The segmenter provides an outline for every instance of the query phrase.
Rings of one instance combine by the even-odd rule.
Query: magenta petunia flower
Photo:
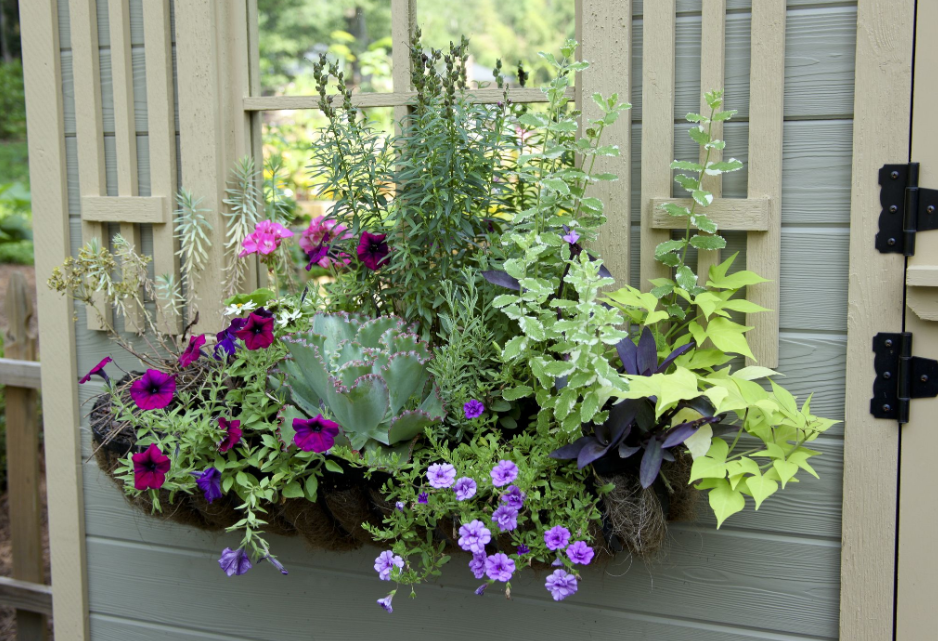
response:
[[[201,354],[201,348],[206,342],[205,334],[198,336],[191,336],[187,347],[179,357],[178,362],[183,367],[187,367],[200,358]]]
[[[510,485],[506,493],[501,496],[501,501],[510,507],[519,510],[523,507],[525,495],[516,485]]]
[[[240,548],[233,550],[230,548],[225,548],[222,553],[218,561],[221,568],[229,577],[242,575],[248,572],[253,567],[247,552]]]
[[[474,399],[464,403],[464,412],[465,418],[470,420],[480,416],[485,412],[485,407],[483,403]]]
[[[83,384],[89,381],[93,375],[99,375],[106,383],[110,384],[110,379],[104,368],[107,364],[113,362],[113,359],[108,355],[97,364],[79,380],[79,384]]]
[[[575,564],[588,565],[594,556],[594,550],[583,541],[577,541],[567,546],[566,553],[570,560]]]
[[[243,433],[240,427],[240,420],[228,420],[219,416],[218,420],[219,428],[225,431],[225,436],[218,446],[219,452],[223,453],[227,452],[237,445],[241,438]]]
[[[372,234],[368,232],[363,232],[356,250],[358,257],[365,266],[374,272],[387,261],[390,251],[385,234]]]
[[[391,572],[397,567],[400,571],[404,566],[404,561],[402,557],[393,553],[392,551],[383,551],[375,560],[374,569],[379,575],[379,579],[387,581],[391,579]]]
[[[377,600],[377,603],[389,613],[393,613],[392,602],[394,593],[390,593],[387,597]]]
[[[324,216],[317,216],[312,219],[308,228],[302,232],[298,242],[301,249],[307,254],[309,262],[306,268],[308,272],[314,264],[327,268],[334,265],[343,264],[347,267],[350,263],[350,257],[345,252],[331,251],[331,245],[337,241],[344,241],[352,238],[351,234],[346,226],[338,223],[333,220],[326,220]]]
[[[478,554],[485,554],[485,545],[491,541],[491,532],[487,529],[482,521],[474,520],[460,527],[458,543],[461,549]]]
[[[423,504],[428,504],[428,493],[424,492],[421,492],[418,497],[418,503]]]
[[[463,501],[472,498],[476,493],[477,489],[477,485],[475,481],[468,477],[462,477],[457,479],[453,487],[457,501]]]
[[[133,454],[132,459],[134,470],[134,485],[136,490],[160,489],[165,482],[165,475],[170,470],[171,464],[170,459],[164,455],[157,445],[153,442],[144,452]]]
[[[546,589],[550,592],[555,601],[561,601],[575,593],[578,589],[577,580],[575,576],[561,569],[555,571],[548,576],[545,585]]]
[[[279,239],[293,237],[294,233],[282,225],[271,220],[264,220],[256,223],[255,231],[260,233],[272,235]]]
[[[551,528],[544,533],[544,540],[547,548],[552,551],[565,548],[568,545],[571,534],[567,528],[558,525]]]
[[[491,474],[493,485],[500,487],[509,484],[517,478],[518,472],[518,468],[513,462],[506,460],[500,460],[498,464],[492,469]]]
[[[209,503],[222,497],[221,482],[221,474],[213,465],[201,472],[192,472],[191,474],[196,477],[196,481],[197,485],[203,492],[205,500]]]
[[[468,565],[473,574],[476,579],[482,579],[485,575],[485,563],[487,556],[483,553],[479,554],[474,554]]]
[[[175,376],[152,369],[148,369],[144,375],[133,382],[130,391],[131,397],[140,409],[147,410],[162,409],[169,405],[173,400],[176,387]]]
[[[456,476],[456,471],[454,466],[445,462],[444,464],[433,464],[428,467],[427,477],[431,487],[438,488],[447,488],[452,486]]]
[[[517,528],[517,524],[518,510],[506,505],[501,505],[492,513],[492,521],[498,526],[501,531],[511,531]]]
[[[235,336],[244,341],[247,349],[252,351],[269,347],[274,341],[273,329],[275,320],[271,317],[265,317],[254,312],[249,316],[247,321],[243,328],[235,332]]]
[[[516,568],[513,560],[503,553],[497,553],[487,558],[485,564],[486,575],[491,579],[497,581],[506,582],[510,580]]]
[[[520,556],[522,556],[530,553],[530,549],[527,545],[523,544],[519,544],[516,549],[516,553]]]
[[[250,254],[256,253],[264,255],[268,255],[278,248],[282,239],[294,236],[293,232],[278,223],[269,220],[265,220],[257,223],[255,227],[255,231],[247,236],[242,242],[243,250],[239,253],[239,257],[244,257]]]
[[[292,425],[295,431],[294,442],[300,450],[307,452],[325,453],[334,445],[335,437],[340,433],[338,424],[325,418],[320,414],[311,419],[293,418]]]

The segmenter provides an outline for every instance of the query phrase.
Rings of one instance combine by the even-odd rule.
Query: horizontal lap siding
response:
[[[836,638],[838,617],[842,454],[842,424],[815,444],[825,454],[814,464],[822,479],[807,478],[767,501],[757,514],[749,510],[730,519],[718,533],[703,503],[698,522],[672,526],[666,558],[650,566],[621,559],[606,568],[588,568],[579,594],[561,605],[549,601],[540,573],[514,581],[510,603],[493,590],[484,600],[470,594],[476,586],[457,557],[437,586],[421,587],[414,602],[402,590],[393,616],[387,616],[372,602],[389,586],[376,580],[372,567],[375,549],[340,555],[309,551],[299,539],[274,540],[291,574],[284,578],[264,563],[241,579],[227,579],[214,564],[220,548],[237,544],[234,535],[205,533],[153,519],[130,508],[92,460],[84,468],[92,639],[127,641],[169,638],[191,641],[304,638],[317,639],[431,638],[472,639],[489,634],[513,638],[573,637],[713,641]],[[786,48],[780,367],[786,384],[800,399],[815,391],[813,409],[838,420],[844,415],[846,280],[856,7],[844,2],[789,0]],[[741,111],[738,120],[726,126],[727,156],[747,160],[750,23],[747,1],[727,0],[727,106]],[[675,121],[699,106],[699,5],[696,0],[678,0]],[[642,1],[634,0],[632,178],[632,210],[632,282],[637,285],[641,120]],[[140,195],[149,190],[141,0],[131,1],[131,34]],[[67,32],[67,5],[64,9],[62,55],[73,250],[78,251],[80,232],[70,41]],[[114,133],[106,11],[98,12],[109,188],[117,183],[110,138]],[[107,354],[117,357],[115,345],[99,333],[85,331],[82,317],[77,325],[79,371],[83,372]],[[697,155],[684,124],[676,121],[675,154],[681,158]],[[745,197],[746,170],[724,177],[725,197]],[[728,251],[745,248],[744,233],[730,234]],[[152,233],[143,228],[142,251],[152,252]],[[118,357],[124,368],[140,368],[129,357]],[[88,385],[81,389],[84,402],[98,389]]]

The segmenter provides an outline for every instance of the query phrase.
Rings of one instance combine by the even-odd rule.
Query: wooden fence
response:
[[[23,274],[17,272],[11,276],[5,301],[8,328],[5,335],[5,358],[0,358],[0,381],[6,395],[6,424],[7,475],[13,568],[13,578],[0,577],[0,604],[16,608],[17,641],[40,641],[47,637],[47,618],[52,612],[52,587],[45,584],[42,540],[38,398],[40,383],[40,363],[36,362],[37,350],[35,335],[30,329],[34,308]]]

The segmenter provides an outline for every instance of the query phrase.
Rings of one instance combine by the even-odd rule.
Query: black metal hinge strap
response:
[[[871,412],[876,418],[896,419],[901,425],[909,422],[911,400],[915,398],[925,398],[938,396],[938,360],[912,356],[912,332],[902,333],[880,333],[875,336],[873,342],[875,377],[871,402]]]
[[[882,253],[899,253],[909,257],[915,254],[915,237],[917,232],[938,229],[938,190],[919,187],[919,163],[884,165],[879,171],[880,197],[882,209],[879,220],[879,231],[876,236],[875,247]]]

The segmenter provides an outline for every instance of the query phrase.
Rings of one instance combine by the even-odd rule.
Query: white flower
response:
[[[295,310],[293,311],[285,311],[278,317],[277,322],[279,326],[283,327],[296,320],[302,316],[300,311]]]
[[[239,316],[244,313],[250,312],[257,308],[257,304],[253,301],[248,301],[244,303],[235,303],[228,306],[224,311],[224,315],[228,316],[235,315]]]

